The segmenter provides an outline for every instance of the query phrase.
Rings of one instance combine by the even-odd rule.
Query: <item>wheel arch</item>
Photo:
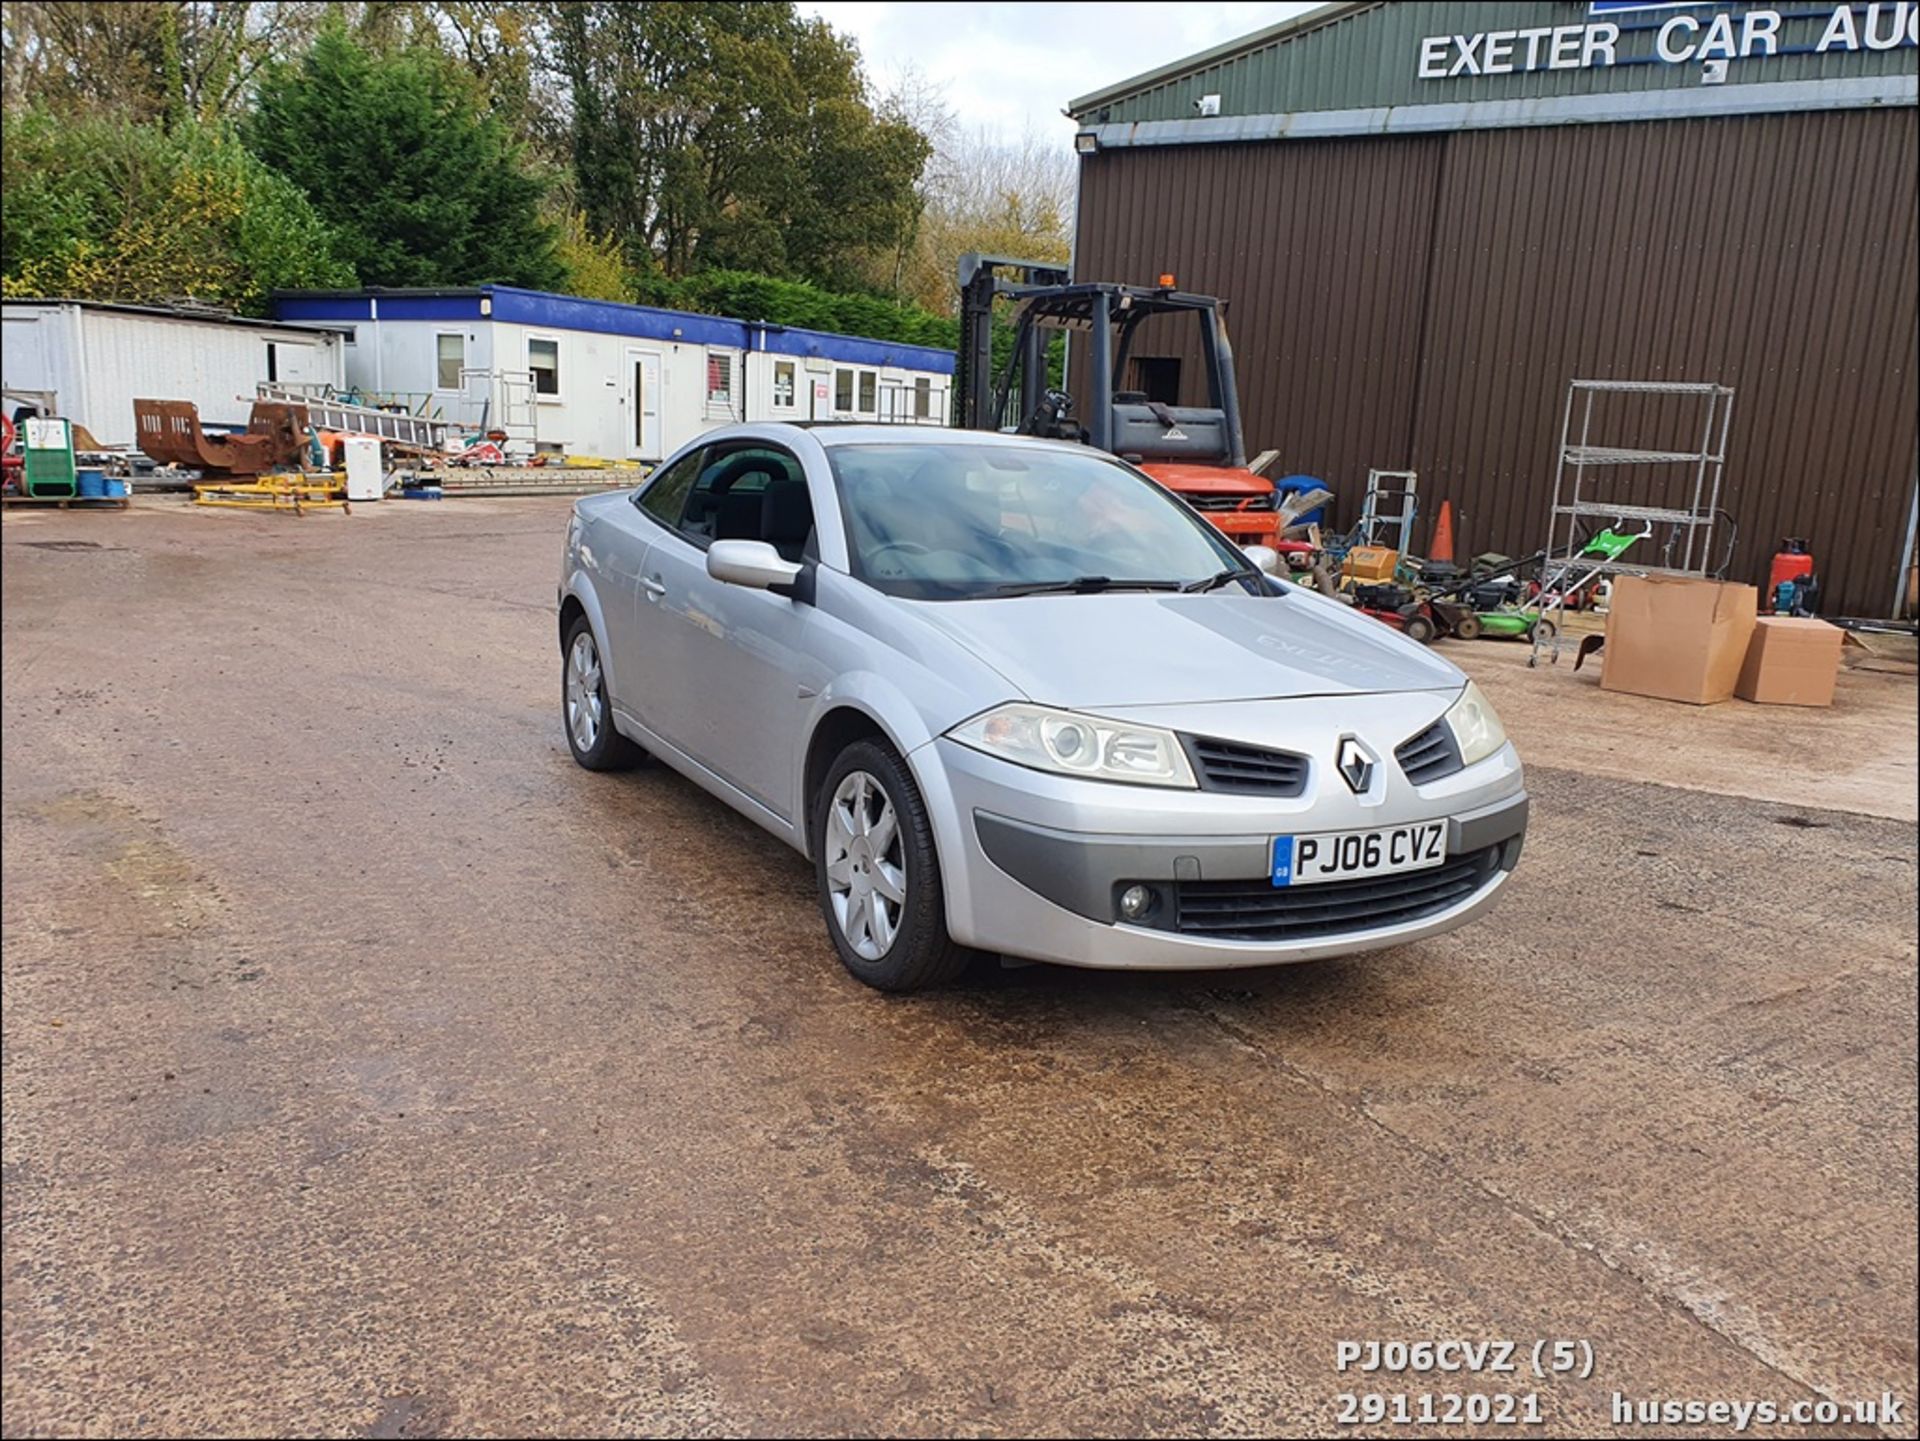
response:
[[[577,618],[585,616],[592,630],[603,671],[606,675],[609,698],[616,700],[620,696],[605,617],[596,594],[584,577],[576,574],[561,593],[557,621],[557,640],[564,658],[567,633]]]
[[[894,684],[873,673],[860,673],[843,677],[822,692],[808,727],[799,773],[794,813],[803,854],[813,855],[812,819],[819,792],[836,755],[863,737],[883,740],[902,760],[924,800],[934,793],[924,772],[925,756],[919,753],[934,734],[916,706]]]

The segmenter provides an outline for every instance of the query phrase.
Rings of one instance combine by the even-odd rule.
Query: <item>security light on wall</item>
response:
[[[1085,131],[1075,134],[1075,147],[1078,154],[1085,155],[1098,153],[1099,145],[1097,134],[1091,131]]]
[[[1221,96],[1215,92],[1198,96],[1193,103],[1195,111],[1202,117],[1211,117],[1220,115],[1221,105]]]

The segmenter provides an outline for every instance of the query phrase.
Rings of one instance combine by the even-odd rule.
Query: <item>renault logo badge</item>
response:
[[[1336,768],[1354,794],[1363,794],[1369,789],[1376,761],[1367,749],[1353,736],[1342,737],[1336,752]]]

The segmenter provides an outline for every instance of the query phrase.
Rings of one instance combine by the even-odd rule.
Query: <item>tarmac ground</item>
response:
[[[303,517],[210,512],[158,497],[122,513],[9,513],[4,520],[4,1380],[6,1433],[649,1434],[1611,1434],[1621,1401],[1904,1402],[1902,1417],[1865,1426],[1752,1426],[1749,1435],[1914,1434],[1916,1387],[1916,689],[1913,677],[1848,670],[1832,711],[1670,705],[1598,691],[1588,670],[1526,669],[1522,646],[1448,644],[1493,696],[1528,763],[1534,810],[1525,858],[1501,904],[1471,928],[1391,952],[1263,972],[1149,977],[1030,967],[921,997],[887,998],[854,984],[832,957],[804,861],[667,770],[595,776],[571,763],[560,728],[553,596],[567,501],[551,498],[395,502]],[[1343,1343],[1402,1341],[1513,1342],[1512,1371],[1341,1370]],[[1345,1424],[1349,1395],[1439,1407],[1538,1405],[1540,1426]]]

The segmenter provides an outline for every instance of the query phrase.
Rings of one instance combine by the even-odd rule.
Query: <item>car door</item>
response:
[[[652,552],[681,519],[690,493],[703,468],[707,448],[699,447],[658,470],[632,498],[632,511],[621,519],[633,534],[632,550],[619,559],[632,565],[624,606],[617,622],[608,610],[615,680],[620,689],[619,704],[650,730],[671,739],[659,677],[668,661],[662,636],[663,617],[653,603],[658,598]]]
[[[813,607],[786,596],[716,581],[705,572],[705,551],[714,539],[768,539],[795,560],[806,555],[811,526],[802,465],[789,451],[759,441],[711,446],[678,525],[663,531],[649,551],[641,592],[643,630],[656,649],[650,674],[658,677],[659,734],[775,814],[789,821],[803,683],[819,684],[805,655]],[[783,498],[792,501],[776,534],[768,531]],[[769,505],[768,490],[782,491]]]

